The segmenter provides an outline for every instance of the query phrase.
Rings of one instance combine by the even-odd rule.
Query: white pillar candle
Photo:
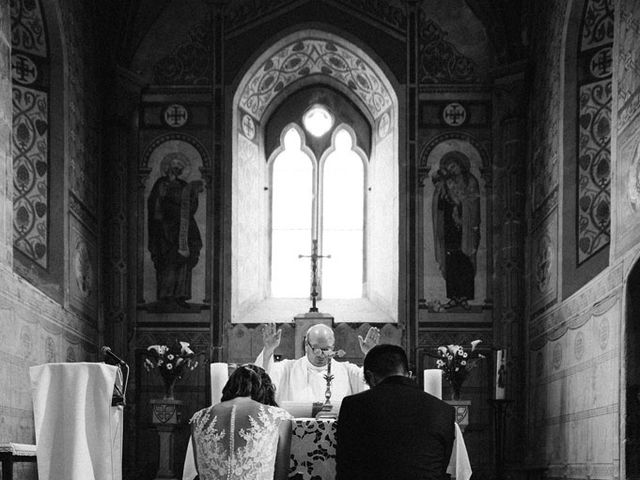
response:
[[[507,376],[506,364],[507,360],[506,349],[496,351],[496,361],[495,365],[496,371],[495,398],[498,400],[504,400],[506,391],[506,374]]]
[[[438,369],[424,369],[424,391],[434,396],[439,399],[443,398],[442,397],[442,370]]]
[[[210,363],[211,394],[211,401],[213,405],[220,403],[222,395],[222,390],[228,380],[228,364],[222,362]]]

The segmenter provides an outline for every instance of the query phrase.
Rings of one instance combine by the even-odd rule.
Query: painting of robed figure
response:
[[[145,297],[152,300],[154,307],[166,311],[178,311],[191,308],[191,303],[196,289],[199,302],[205,292],[202,292],[201,255],[203,247],[202,217],[200,196],[204,190],[203,180],[197,177],[198,169],[198,158],[192,154],[189,144],[174,141],[161,145],[154,154],[156,165],[153,177],[150,182],[151,188],[146,199],[146,246],[151,265],[145,266]],[[199,282],[194,282],[194,273],[199,277]],[[172,148],[169,144],[175,144]]]

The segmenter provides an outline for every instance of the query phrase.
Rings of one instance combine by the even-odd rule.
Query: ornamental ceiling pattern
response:
[[[351,49],[332,40],[316,38],[306,38],[290,42],[272,55],[252,73],[241,94],[239,105],[253,116],[259,120],[272,99],[287,86],[302,78],[311,75],[329,76],[344,85],[358,97],[367,107],[371,115],[376,118],[392,105],[391,96],[387,88],[371,66],[369,61]]]

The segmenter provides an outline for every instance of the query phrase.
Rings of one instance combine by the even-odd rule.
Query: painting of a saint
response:
[[[476,255],[480,241],[481,205],[478,181],[471,172],[469,158],[461,152],[452,151],[447,153],[441,158],[438,170],[432,178],[435,187],[432,212],[435,258],[446,284],[446,295],[449,301],[444,308],[459,306],[470,309],[468,302],[475,297],[474,284],[476,269]]]
[[[183,308],[189,308],[187,302],[191,297],[192,269],[197,265],[203,244],[199,229],[194,217],[198,207],[198,196],[203,190],[203,182],[199,180],[189,182],[185,181],[191,163],[186,155],[180,152],[171,152],[164,156],[160,164],[160,176],[154,184],[148,198],[148,247],[156,272],[156,285],[157,301],[168,305],[176,305]]]

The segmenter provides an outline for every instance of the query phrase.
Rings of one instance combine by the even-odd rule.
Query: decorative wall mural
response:
[[[552,246],[552,242],[548,235],[543,235],[537,245],[536,249],[534,275],[534,282],[539,292],[545,292],[549,287],[551,279],[551,270],[552,262],[554,262],[554,255]]]
[[[480,172],[485,158],[469,138],[448,134],[433,140],[425,148],[421,156],[421,170],[426,177],[422,180],[422,228],[424,242],[422,274],[424,286],[422,294],[424,305],[429,311],[442,312],[452,309],[471,310],[483,302],[486,289],[486,221],[484,179]]]
[[[205,85],[211,83],[212,75],[212,61],[213,57],[210,46],[212,45],[211,36],[211,29],[208,23],[195,24],[189,35],[189,39],[174,49],[172,53],[155,64],[153,68],[154,83],[162,85]]]
[[[419,25],[419,83],[471,83],[479,80],[474,62],[460,53],[453,44],[445,40],[447,33],[434,22],[425,17],[425,13],[421,9]]]
[[[263,63],[258,70],[249,74],[250,78],[241,93],[239,106],[259,120],[270,101],[283,89],[297,80],[312,74],[322,74],[331,77],[344,85],[362,100],[375,119],[391,106],[391,97],[387,88],[370,65],[371,61],[360,52],[354,51],[339,42],[339,39],[330,40],[311,37],[296,40],[283,46]]]
[[[186,308],[186,301],[191,299],[192,268],[198,263],[203,243],[194,215],[198,208],[198,196],[203,190],[203,182],[199,180],[185,181],[188,176],[191,165],[187,156],[180,152],[171,152],[162,159],[160,165],[160,176],[153,185],[148,200],[148,218],[149,240],[148,247],[156,272],[156,300],[166,303],[174,302]]]
[[[39,1],[11,1],[12,51],[11,64],[13,107],[13,123],[12,146],[14,177],[14,246],[20,251],[43,268],[48,266],[49,160],[49,146],[48,133],[49,129],[48,80],[48,47],[46,41],[46,29]]]
[[[578,264],[582,263],[609,244],[610,240],[610,185],[611,156],[610,148],[611,132],[612,72],[613,19],[613,3],[609,0],[590,0],[585,3],[580,35],[578,78],[579,88],[578,127],[577,230]]]
[[[93,266],[92,265],[89,252],[89,247],[84,240],[78,240],[73,256],[73,272],[77,288],[80,295],[86,298],[91,295],[95,287],[94,282],[95,282]]]
[[[480,240],[481,213],[480,206],[481,201],[478,182],[471,172],[469,158],[461,152],[453,151],[445,154],[440,160],[438,171],[431,177],[435,187],[432,206],[435,257],[446,282],[446,295],[449,301],[445,307],[461,306],[468,308],[468,301],[475,298],[474,284],[476,269],[476,255]]]
[[[203,247],[206,236],[206,202],[201,201],[205,185],[202,174],[203,160],[197,147],[183,140],[175,140],[169,135],[166,140],[157,142],[148,159],[150,174],[145,186],[145,234],[144,297],[146,302],[163,311],[183,311],[192,307],[194,301],[199,304],[205,299],[205,267]]]

